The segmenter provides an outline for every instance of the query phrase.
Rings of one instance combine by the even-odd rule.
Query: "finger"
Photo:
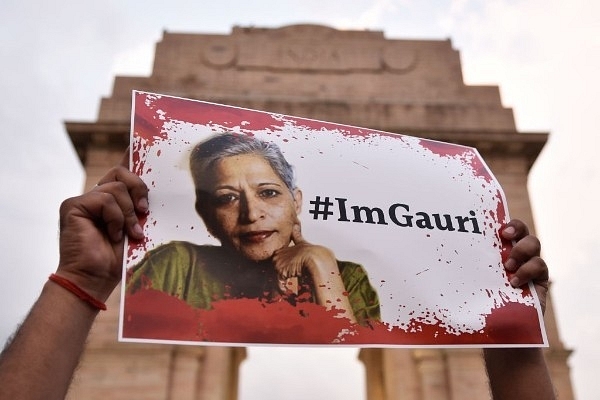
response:
[[[291,260],[281,254],[279,254],[273,258],[274,266],[277,272],[278,277],[282,279],[286,279],[289,277],[294,276],[293,267],[293,260]]]
[[[98,183],[95,189],[98,189],[105,184],[115,182],[122,182],[126,187],[131,196],[134,205],[137,212],[144,213],[148,212],[148,189],[145,183],[141,180],[142,179],[122,165],[120,165],[111,169]]]
[[[297,276],[296,276],[286,279],[284,285],[285,291],[297,295],[299,291],[299,284]]]
[[[544,315],[546,308],[547,295],[549,288],[549,275],[548,268],[544,260],[539,257],[534,257],[523,265],[511,276],[510,281],[511,285],[516,288],[526,285],[531,281],[533,284],[539,300],[542,312]]]
[[[548,288],[549,274],[547,265],[541,257],[537,256],[532,258],[522,265],[513,275],[510,280],[511,285],[514,287],[519,287],[526,284],[531,281],[538,285]]]
[[[538,257],[541,253],[541,245],[539,239],[531,234],[518,241],[514,246],[513,246],[505,263],[505,268],[509,271],[514,272],[523,264],[527,262],[534,257]]]
[[[301,263],[297,262],[292,262],[288,269],[287,278],[292,277],[299,276],[301,271],[302,266]]]
[[[549,288],[549,275],[548,268],[544,260],[539,257],[534,257],[519,268],[510,278],[510,284],[516,288],[526,285],[531,281],[533,284],[539,300],[543,315],[545,312],[547,295]]]
[[[292,229],[292,240],[295,245],[298,245],[306,242],[302,235],[301,229],[301,225],[299,221],[298,222],[297,220]]]
[[[285,267],[280,269],[279,268],[277,273],[279,279],[284,280],[296,277],[301,276],[301,266],[295,265],[289,265],[289,264]]]
[[[509,222],[502,228],[501,233],[502,237],[507,240],[513,240],[517,241],[523,238],[529,234],[529,230],[526,224],[520,220],[514,219]]]
[[[134,201],[127,187],[123,182],[116,181],[114,182],[107,183],[96,188],[95,191],[100,193],[104,193],[111,196],[118,207],[123,220],[120,230],[125,229],[129,236],[136,239],[142,239],[144,235],[136,213],[136,209],[134,205]]]
[[[288,247],[277,250],[274,254],[273,257],[273,265],[276,271],[279,278],[284,280],[294,276],[300,275],[302,268],[301,260],[297,259],[297,257],[290,255],[290,251],[295,247]]]
[[[123,238],[124,224],[126,219],[115,199],[115,198],[107,195],[107,200],[102,203],[101,213],[101,217],[106,227],[107,233],[111,240],[116,243],[120,242]]]
[[[111,241],[117,243],[123,239],[123,229],[125,218],[115,198],[110,193],[96,192],[91,192],[78,197],[66,200],[61,207],[61,232],[69,226],[77,219],[83,218],[93,221],[96,225],[103,226],[106,234]]]
[[[148,188],[138,175],[130,171],[127,175],[127,179],[130,180],[129,185],[131,194],[135,204],[138,212],[144,213],[148,213]],[[120,165],[129,171],[130,157],[130,146],[128,146],[125,152],[122,157]]]

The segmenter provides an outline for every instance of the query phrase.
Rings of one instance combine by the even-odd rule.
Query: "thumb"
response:
[[[296,222],[293,227],[292,232],[292,236],[291,238],[294,244],[297,245],[302,244],[300,243],[305,243],[306,241],[303,237],[301,231],[301,227],[300,222]]]

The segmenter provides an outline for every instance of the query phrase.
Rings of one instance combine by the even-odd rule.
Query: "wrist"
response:
[[[543,353],[541,348],[535,347],[528,347],[506,348],[484,348],[484,354],[486,358],[492,358],[501,360],[506,363],[510,363],[512,362],[521,364],[525,362],[543,360]]]
[[[85,272],[75,272],[59,267],[56,272],[55,275],[66,279],[75,285],[88,295],[93,298],[103,303],[106,301],[113,291],[119,281],[118,279],[114,279],[109,277],[105,277],[89,274]]]
[[[104,303],[88,293],[70,280],[54,273],[49,276],[49,280],[55,283],[78,298],[82,301],[86,303],[91,307],[96,310],[106,310],[107,308]]]
[[[326,280],[339,273],[337,262],[334,253],[326,247],[318,246],[314,246],[315,248],[311,256],[306,263],[306,267],[313,277],[314,278],[319,277]]]
[[[484,355],[490,386],[494,399],[550,399],[555,400],[553,384],[541,348],[489,348],[484,350]]]

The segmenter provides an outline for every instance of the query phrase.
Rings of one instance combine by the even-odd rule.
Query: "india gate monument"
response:
[[[131,93],[134,89],[362,127],[476,147],[504,188],[511,214],[534,226],[527,188],[528,173],[547,140],[548,133],[517,131],[512,110],[503,106],[498,87],[464,85],[459,53],[449,40],[409,40],[387,39],[381,31],[349,31],[314,25],[293,25],[279,28],[234,27],[230,34],[194,34],[165,32],[156,47],[153,71],[149,77],[115,77],[111,96],[102,99],[96,122],[66,122],[66,128],[87,174],[86,189],[90,189],[109,168],[118,163],[129,144]],[[246,356],[245,348],[119,343],[117,339],[120,290],[116,290],[108,301],[108,311],[100,314],[94,326],[68,398],[92,400],[234,400],[238,398],[239,369]],[[490,397],[481,349],[430,349],[364,348],[359,355],[366,372],[365,400],[435,400],[484,399]],[[545,321],[549,345],[545,353],[558,396],[563,400],[573,399],[568,362],[570,351],[562,345],[551,302],[547,306]]]

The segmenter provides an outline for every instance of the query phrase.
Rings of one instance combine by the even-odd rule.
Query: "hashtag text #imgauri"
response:
[[[469,211],[467,216],[436,213],[430,213],[423,211],[412,212],[409,204],[395,203],[388,207],[387,214],[382,208],[354,205],[348,205],[348,198],[334,197],[335,203],[331,201],[329,196],[315,196],[315,200],[310,200],[311,208],[308,212],[313,215],[313,219],[328,220],[330,216],[335,217],[337,211],[337,221],[385,225],[393,224],[400,227],[461,232],[465,233],[482,234],[474,210]]]

